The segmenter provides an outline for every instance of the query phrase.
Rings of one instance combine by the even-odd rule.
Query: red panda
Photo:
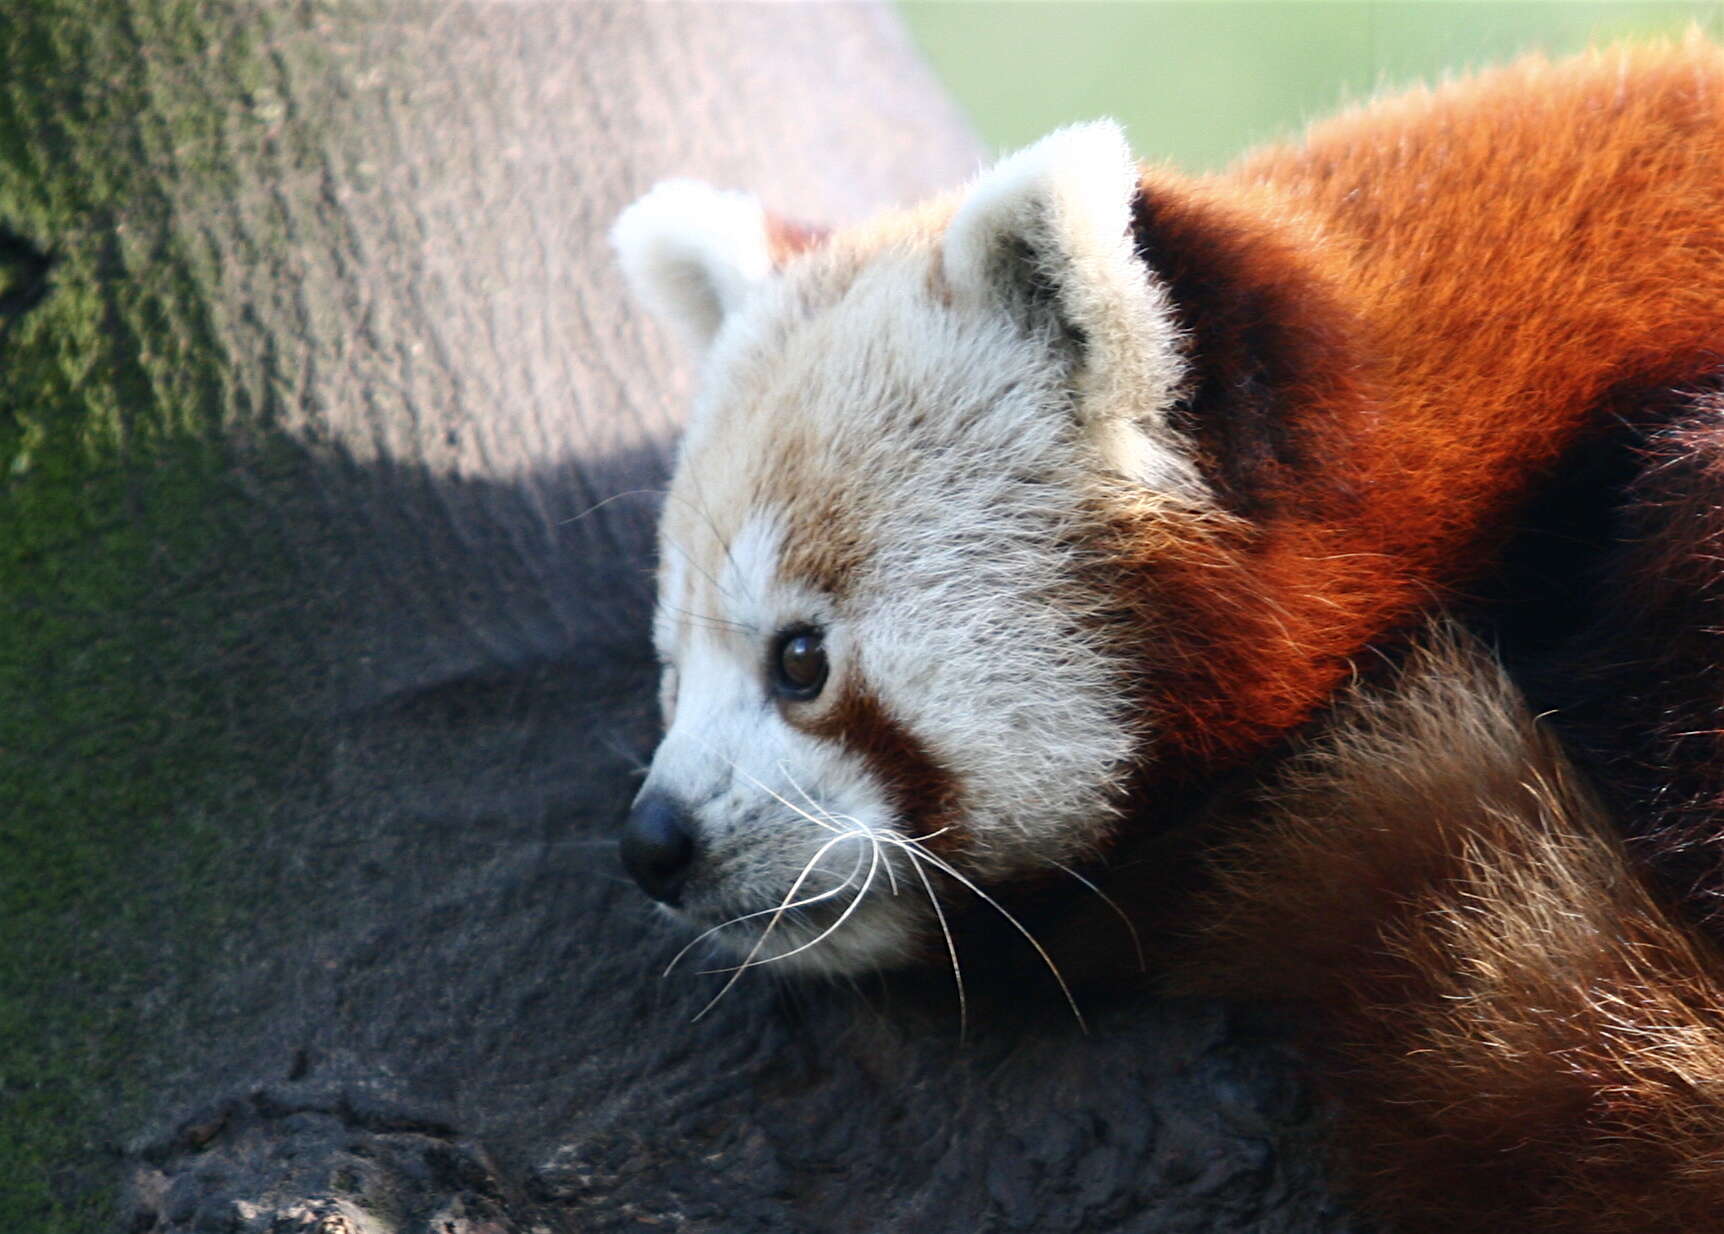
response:
[[[1174,987],[1284,999],[1297,1008],[1320,1080],[1338,1102],[1341,1173],[1362,1203],[1401,1230],[1694,1231],[1724,1222],[1724,967],[1720,963],[1724,426],[1724,53],[1696,40],[1512,67],[1365,106],[1210,178],[1138,166],[1111,124],[1066,129],[1003,161],[951,197],[830,234],[776,224],[753,199],[678,181],[659,186],[618,220],[613,237],[633,289],[701,354],[702,382],[664,511],[657,617],[666,732],[621,840],[625,864],[653,897],[754,964],[829,973],[956,962],[958,916],[1060,879],[1105,887],[1143,925],[1179,918],[1158,963]],[[1175,830],[1199,835],[1190,877],[1166,883],[1142,843]]]

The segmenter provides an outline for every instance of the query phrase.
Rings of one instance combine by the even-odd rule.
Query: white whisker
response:
[[[682,545],[661,531],[661,541],[667,546],[677,551],[685,561],[713,586],[720,596],[730,598],[727,591],[717,578],[701,565],[697,558]]]
[[[1139,934],[1129,915],[1111,898],[1092,881],[1075,870],[1056,861],[1050,863],[1073,878],[1091,891],[1119,917],[1130,935],[1134,945],[1140,972],[1147,972],[1148,968],[1145,954]]]
[[[924,869],[912,859],[911,866],[921,880],[941,930],[952,966],[960,1016],[959,1040],[962,1045],[967,1033],[967,998],[954,938],[937,895]]]
[[[567,518],[557,520],[556,526],[564,526],[578,522],[616,501],[633,496],[650,495],[664,497],[668,495],[668,490],[655,488],[640,488],[618,492],[596,502],[578,513]]]
[[[642,778],[650,771],[650,764],[637,752],[627,749],[612,734],[606,733],[602,737],[605,747],[627,763],[631,777]]]
[[[810,797],[789,774],[784,764],[781,760],[777,765],[778,769],[798,792],[808,801],[812,810],[819,811],[821,817],[796,805],[765,784],[746,772],[738,769],[750,782],[798,816],[827,830],[842,833],[842,829],[836,826],[833,816]]]
[[[784,899],[773,913],[765,928],[748,953],[714,997],[694,1016],[691,1022],[696,1022],[709,1012],[735,984],[745,970],[751,967],[756,956],[788,909],[789,905],[820,860],[830,848],[850,838],[854,832],[836,836],[821,846],[805,866],[791,886]],[[853,900],[851,908],[858,902]]]
[[[852,829],[866,834],[872,842],[878,844],[872,829],[852,815],[837,815],[819,804],[791,775],[781,761],[777,767],[795,791],[808,803],[810,810],[818,812],[831,823],[846,822],[852,825]],[[895,897],[899,892],[894,870],[889,858],[886,863],[886,872],[891,893]],[[765,785],[759,786],[789,808],[796,810],[796,807]],[[823,826],[829,825],[810,813],[797,810],[802,817]]]
[[[709,530],[720,547],[733,575],[739,578],[745,578],[734,557],[730,538],[722,533],[707,507],[705,495],[702,491],[698,474],[691,474],[691,480],[694,485],[698,502],[684,499],[683,504],[705,520]],[[714,581],[720,594],[733,600],[728,591]],[[672,501],[679,498],[673,493],[667,495]]]
[[[899,845],[915,861],[926,861],[965,886],[996,911],[1026,939],[1038,954],[1056,981],[1081,1030],[1088,1034],[1087,1024],[1066,981],[1046,949],[1022,923],[976,883],[943,859],[905,838],[885,836],[883,840]]]
[[[839,838],[861,838],[870,841],[870,867],[861,887],[840,915],[816,937],[792,949],[750,963],[746,961],[738,969],[772,963],[796,955],[817,945],[839,929],[861,904],[871,885],[880,863],[880,849],[878,841],[862,832],[851,832]],[[848,878],[843,887],[850,886]]]
[[[676,953],[661,974],[661,978],[668,977],[674,968],[689,951],[711,936],[731,926],[784,911],[799,909],[840,896],[850,884],[846,881],[838,886],[796,902],[749,912],[730,919],[701,932]]]

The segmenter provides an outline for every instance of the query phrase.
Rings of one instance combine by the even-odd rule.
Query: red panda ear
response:
[[[1079,417],[1111,468],[1162,484],[1192,479],[1169,474],[1170,457],[1165,447],[1146,451],[1149,439],[1166,440],[1165,419],[1185,376],[1180,331],[1164,288],[1135,254],[1132,212],[1139,190],[1139,170],[1117,123],[1102,121],[1061,130],[1001,161],[965,190],[943,241],[942,269],[954,297],[984,309],[995,306],[1019,315],[1054,315],[1078,354],[1075,370]]]
[[[824,231],[770,217],[752,195],[720,190],[692,180],[663,181],[621,213],[609,235],[633,295],[655,316],[678,332],[698,354],[708,347],[726,319],[746,302],[784,260],[822,240]]]

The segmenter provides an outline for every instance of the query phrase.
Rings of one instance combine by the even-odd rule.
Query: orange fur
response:
[[[1122,604],[1147,591],[1186,619],[1170,629],[1158,619],[1151,705],[1171,711],[1169,756],[1185,769],[1245,753],[1303,720],[1346,678],[1357,655],[1432,602],[1482,575],[1527,490],[1573,446],[1601,428],[1600,408],[1613,388],[1683,384],[1717,368],[1724,343],[1724,53],[1696,39],[1675,48],[1613,49],[1554,66],[1536,58],[1469,81],[1376,104],[1317,127],[1304,146],[1261,153],[1220,178],[1185,182],[1159,172],[1145,176],[1144,198],[1179,216],[1169,250],[1199,242],[1221,254],[1230,291],[1277,315],[1238,345],[1260,348],[1262,329],[1282,330],[1297,361],[1281,379],[1287,429],[1314,466],[1266,470],[1247,522],[1195,536],[1141,522],[1121,528]],[[1171,538],[1187,548],[1172,557],[1162,550]]]
[[[1120,492],[1106,567],[1117,572],[1121,627],[1146,634],[1144,704],[1156,722],[1144,778],[1200,783],[1323,715],[1323,738],[1270,775],[1270,786],[1210,856],[1198,956],[1179,970],[1186,989],[1289,999],[1338,1111],[1339,1167],[1363,1202],[1399,1230],[1643,1234],[1711,1229],[1724,1221],[1724,972],[1717,945],[1683,914],[1717,915],[1699,896],[1724,885],[1719,849],[1717,626],[1717,379],[1724,361],[1724,53],[1695,38],[1675,47],[1604,51],[1554,66],[1536,58],[1477,79],[1372,105],[1316,128],[1303,146],[1261,153],[1213,180],[1147,174],[1137,214],[1140,250],[1186,314],[1197,376],[1185,427],[1222,502],[1218,514]],[[1461,635],[1420,636],[1434,613],[1470,614],[1536,499],[1627,424],[1628,488],[1586,495],[1613,516],[1595,572],[1568,580],[1580,634],[1540,669],[1576,678],[1574,689],[1542,687],[1573,714],[1559,746],[1492,658]],[[1389,686],[1347,688],[1350,675],[1383,676],[1375,655],[1406,660]],[[1612,813],[1568,761],[1580,750]]]

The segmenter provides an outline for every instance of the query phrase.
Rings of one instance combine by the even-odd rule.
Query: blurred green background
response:
[[[1015,148],[1064,123],[1111,114],[1124,122],[1139,156],[1198,170],[1217,168],[1251,145],[1295,134],[1309,121],[1385,90],[1444,77],[1536,49],[1555,55],[1582,49],[1590,43],[1680,34],[1692,24],[1724,40],[1724,4],[1720,0],[1634,3],[1494,2],[1487,0],[1324,0],[1166,0],[1162,2],[1054,2],[1047,0],[900,0],[903,14],[937,71],[967,109],[984,139],[1000,148]]]

